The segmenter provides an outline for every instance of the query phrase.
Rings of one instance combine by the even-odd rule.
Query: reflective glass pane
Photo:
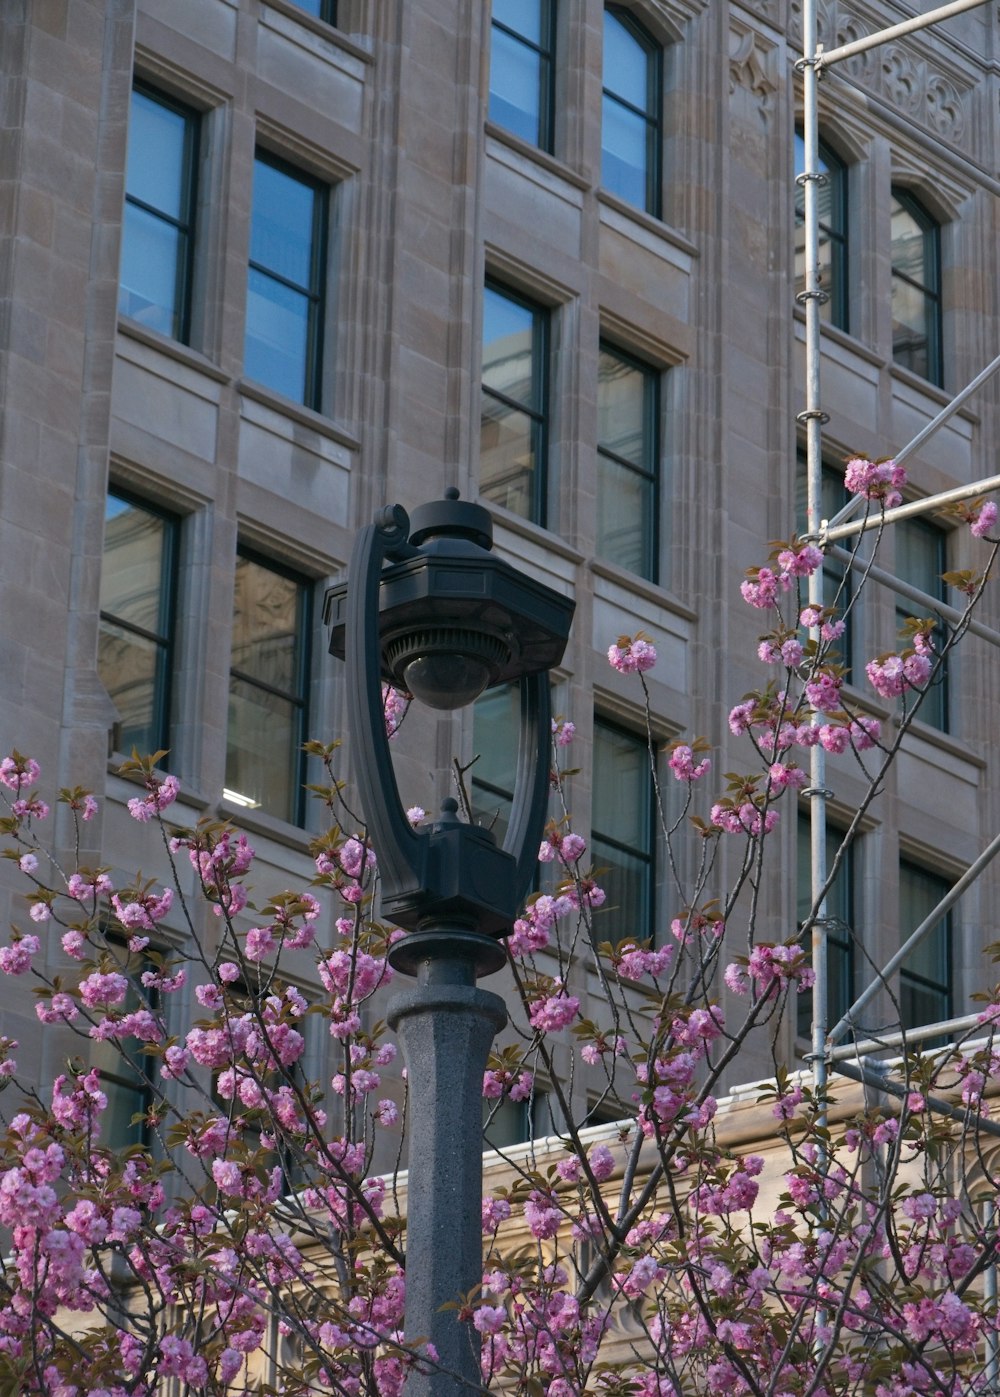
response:
[[[113,745],[116,751],[129,753],[134,746],[141,755],[151,754],[162,746],[159,716],[158,692],[161,673],[161,646],[102,617],[100,624],[98,643],[98,671],[118,714],[113,731]]]
[[[935,598],[943,598],[944,593],[941,575],[946,566],[945,536],[942,530],[922,519],[905,519],[898,522],[894,530],[897,576]]]
[[[927,274],[925,232],[911,211],[894,199],[891,217],[891,257],[893,270],[899,272],[922,285],[927,285],[931,282]]]
[[[176,338],[180,331],[181,298],[179,293],[186,242],[184,235],[173,225],[134,205],[125,204],[119,296],[120,312],[165,335]]]
[[[485,287],[483,304],[483,360],[482,377],[483,385],[530,408],[535,407],[534,345],[536,312],[490,287]]]
[[[299,687],[300,653],[299,633],[300,627],[299,609],[300,585],[296,581],[244,557],[237,559],[232,646],[232,667],[262,683],[297,697]]]
[[[649,62],[648,53],[633,32],[606,8],[604,15],[603,85],[608,90],[642,111],[649,111]]]
[[[594,834],[592,838],[593,865],[600,870],[596,879],[607,896],[601,910],[602,922],[602,937],[614,941],[627,936],[634,936],[640,939],[650,935],[651,907],[650,868],[649,862],[605,841],[600,835]],[[613,923],[614,931],[609,930],[609,923]]]
[[[543,20],[546,16],[552,0],[493,0],[492,9],[492,18],[540,47],[544,46]]]
[[[602,114],[602,186],[628,203],[643,209],[647,204],[648,145],[649,134],[645,118],[625,108],[613,98],[604,95]]]
[[[313,186],[259,159],[255,162],[250,260],[305,290],[311,289],[313,280],[313,242],[315,209],[319,193]]]
[[[226,789],[281,819],[293,820],[298,799],[295,779],[299,768],[298,749],[301,740],[299,711],[288,701],[231,676],[227,738]]]
[[[480,490],[483,495],[526,518],[532,517],[533,510],[537,425],[529,416],[484,393],[482,399],[480,458]]]
[[[650,848],[649,809],[650,758],[645,743],[630,734],[596,723],[594,747],[593,802],[595,827],[612,834],[615,841],[648,854]]]
[[[486,692],[476,702],[474,710],[474,754],[477,758],[471,772],[471,798],[474,816],[478,822],[492,829],[498,840],[502,841],[509,823],[515,780],[520,721],[520,697],[517,685],[504,685]]]
[[[185,152],[188,118],[139,90],[132,93],[127,172],[127,194],[161,212],[179,220],[185,217],[185,201],[188,172],[185,168]]]
[[[938,920],[934,929],[908,956],[900,974],[905,1026],[936,1021],[950,1014],[950,913]],[[950,886],[948,880],[908,862],[901,862],[899,889],[900,940],[904,941],[934,910]]]
[[[169,523],[162,517],[111,494],[107,499],[100,597],[100,608],[117,618],[161,636],[165,628],[163,581]]]
[[[489,119],[536,146],[541,140],[543,59],[539,53],[502,30],[493,28],[491,40]]]
[[[308,388],[310,303],[306,296],[251,268],[249,272],[244,369],[248,376],[299,402],[306,401]]]
[[[927,377],[929,373],[928,336],[933,311],[927,295],[919,288],[893,275],[891,286],[892,329],[893,337],[893,354],[895,361],[922,377]]]
[[[645,470],[650,468],[648,457],[646,399],[647,376],[636,366],[607,351],[602,351],[600,356],[598,390],[598,440],[601,447]]]
[[[597,489],[597,554],[641,576],[651,577],[653,525],[653,482],[645,476],[640,476],[599,452],[597,459],[598,472]]]

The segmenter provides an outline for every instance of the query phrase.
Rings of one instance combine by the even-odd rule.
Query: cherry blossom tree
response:
[[[1000,990],[985,993],[977,1028],[946,1050],[904,1051],[898,1095],[852,1085],[828,1090],[779,1061],[758,1094],[759,1150],[721,1128],[719,1085],[752,1036],[771,1035],[813,979],[802,937],[771,943],[761,933],[760,892],[773,864],[775,832],[806,782],[803,758],[813,744],[864,773],[866,793],[844,842],[854,838],[929,689],[965,632],[996,556],[996,506],[981,500],[961,510],[984,552],[980,569],[948,579],[964,599],[963,619],[942,636],[929,618],[913,617],[896,651],[869,660],[866,680],[894,715],[889,726],[848,698],[836,645],[864,586],[844,587],[831,606],[808,605],[803,586],[824,560],[816,545],[792,538],[746,577],[742,596],[765,620],[757,651],[768,678],[730,711],[731,732],[746,739],[746,769],[716,780],[708,738],[690,734],[658,750],[645,676],[658,661],[648,636],[619,636],[608,661],[645,693],[650,753],[674,914],[659,941],[600,940],[601,872],[572,823],[571,720],[553,723],[553,816],[540,850],[541,882],[507,940],[518,1036],[493,1054],[482,1086],[486,1114],[531,1098],[540,1079],[553,1098],[553,1137],[533,1149],[508,1152],[486,1177],[483,1285],[454,1301],[482,1360],[483,1387],[556,1397],[674,1397],[678,1394],[959,1394],[997,1390],[997,1134],[989,1109],[997,1073]],[[18,1079],[18,1043],[0,1036],[5,1131],[0,1139],[0,1392],[69,1397],[140,1397],[157,1392],[398,1394],[414,1365],[434,1365],[435,1353],[404,1341],[405,1185],[398,1168],[374,1172],[375,1158],[403,1158],[406,1108],[383,1089],[397,1049],[376,1014],[391,975],[385,952],[399,931],[378,922],[378,861],[338,775],[338,744],[311,744],[328,777],[317,791],[331,822],[312,850],[316,873],[309,888],[269,892],[254,885],[254,852],[245,834],[225,823],[174,824],[178,786],[154,752],[124,764],[138,791],[128,808],[172,878],[114,886],[109,871],[56,852],[43,774],[32,757],[13,752],[1,761],[4,855],[18,864],[27,910],[0,948],[0,971],[31,991],[40,1023],[76,1046],[48,1093],[26,1092]],[[109,1080],[92,1063],[95,1043],[120,1053],[122,1072],[142,1083],[141,1140],[124,1150],[107,1133]],[[852,459],[846,482],[879,517],[905,485],[900,466]],[[593,1082],[607,1126],[597,1130],[574,1118],[566,1063]],[[305,1073],[308,1024],[331,1036],[337,1069],[320,1082]],[[98,813],[91,792],[65,787],[56,798],[78,831]],[[600,985],[600,1017],[584,1019],[577,987],[584,974]],[[305,957],[323,994],[310,1003],[297,986]],[[387,726],[405,723],[406,697],[387,694]],[[200,1014],[183,1024],[174,1010],[187,986]],[[738,851],[728,886],[719,885],[721,849]],[[39,952],[56,937],[62,948],[59,974]],[[181,918],[183,942],[161,935],[165,920]]]

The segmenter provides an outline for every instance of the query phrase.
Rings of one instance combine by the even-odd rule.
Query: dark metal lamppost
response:
[[[328,591],[323,616],[331,631],[330,652],[347,661],[348,722],[361,802],[379,860],[382,915],[408,932],[390,949],[390,963],[417,983],[393,997],[387,1015],[403,1046],[408,1072],[410,1112],[405,1330],[408,1339],[432,1342],[439,1362],[409,1378],[408,1397],[441,1397],[481,1387],[476,1331],[445,1306],[481,1281],[481,1082],[493,1036],[508,1020],[503,999],[476,986],[476,978],[497,971],[505,961],[503,942],[529,889],[545,820],[550,763],[551,719],[548,671],[562,658],[575,606],[569,599],[492,555],[491,515],[450,488],[443,499],[414,509],[411,519],[399,505],[384,510],[355,540],[348,580]],[[489,687],[515,681],[520,687],[520,727],[512,814],[502,848],[488,829],[459,821],[457,800],[446,798],[430,828],[412,829],[400,801],[385,729],[381,685],[387,681],[436,709],[462,708]]]

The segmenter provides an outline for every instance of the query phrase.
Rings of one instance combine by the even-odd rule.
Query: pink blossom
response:
[[[31,957],[39,951],[41,942],[36,935],[27,935],[21,937],[8,947],[0,947],[0,972],[9,975],[21,975],[31,968]]]
[[[395,1126],[399,1120],[399,1111],[395,1102],[390,1099],[383,1099],[379,1101],[375,1116],[379,1123],[385,1127]]]
[[[605,1144],[596,1144],[589,1153],[588,1160],[591,1170],[597,1182],[602,1182],[611,1177],[615,1168],[615,1160],[610,1148]]]
[[[40,776],[40,766],[33,758],[25,758],[15,753],[0,760],[0,781],[5,786],[17,792],[36,783]]]
[[[507,1321],[507,1314],[505,1308],[482,1305],[474,1311],[473,1322],[474,1326],[479,1333],[487,1335],[492,1335],[497,1333]]]
[[[971,523],[970,529],[973,536],[979,538],[986,537],[996,524],[998,515],[998,507],[994,501],[988,500],[980,508],[977,515]]]
[[[802,789],[807,783],[808,778],[806,772],[793,764],[775,762],[769,767],[768,776],[770,789],[774,792],[781,792],[787,789]]]
[[[554,1237],[557,1233],[563,1220],[563,1212],[552,1195],[536,1189],[531,1191],[529,1198],[524,1207],[525,1219],[533,1236],[539,1239]]]
[[[860,495],[869,500],[879,500],[886,509],[893,508],[902,503],[901,491],[906,483],[907,476],[904,468],[891,459],[876,463],[862,457],[854,457],[847,462],[844,485],[850,493]]]
[[[510,1218],[512,1210],[509,1202],[504,1198],[484,1198],[482,1205],[482,1229],[484,1233],[491,1234],[495,1232],[502,1222]]]
[[[842,680],[839,676],[820,670],[806,685],[805,691],[808,702],[818,711],[830,713],[840,708],[840,692]]]
[[[825,724],[819,727],[819,740],[824,749],[832,754],[843,754],[851,744],[851,733],[850,728],[831,724]]]
[[[608,663],[621,674],[641,673],[650,670],[656,663],[657,653],[652,644],[639,634],[635,637],[620,636],[617,641],[608,648]]]
[[[179,780],[175,777],[169,774],[161,780],[154,776],[147,777],[147,796],[133,798],[128,801],[128,809],[133,818],[141,823],[147,823],[157,814],[174,802],[179,790]]]
[[[19,867],[21,871],[29,875],[35,873],[38,867],[38,861],[36,856],[31,853],[25,853],[18,861]]]
[[[823,552],[813,544],[803,544],[795,548],[784,549],[778,555],[778,563],[784,573],[799,578],[810,577],[823,563]]]
[[[119,1005],[124,1003],[128,990],[128,982],[125,976],[117,972],[104,973],[95,971],[80,982],[79,988],[81,997],[85,1005],[90,1008]]]
[[[561,719],[552,719],[552,730],[553,740],[556,746],[563,747],[570,745],[574,738],[576,730],[573,721]]]
[[[750,570],[747,577],[741,584],[741,594],[748,604],[758,609],[769,609],[777,606],[780,591],[786,589],[791,584],[789,575],[778,576],[768,566]]]
[[[684,744],[678,744],[673,750],[668,762],[668,765],[676,780],[691,782],[697,781],[711,769],[711,760],[707,757],[695,764],[692,748]]]
[[[555,993],[535,1002],[532,1006],[529,1015],[529,1020],[533,1028],[542,1032],[557,1032],[568,1026],[578,1014],[580,1000],[565,993],[560,983],[556,981],[554,987]]]
[[[870,661],[866,666],[866,674],[878,694],[884,698],[899,697],[907,688],[921,687],[927,682],[931,669],[931,661],[927,656],[911,651],[902,655],[892,654]]]

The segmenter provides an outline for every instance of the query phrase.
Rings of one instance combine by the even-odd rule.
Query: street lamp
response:
[[[574,602],[493,555],[491,515],[450,488],[443,499],[422,505],[409,517],[399,505],[386,509],[356,537],[347,581],[328,590],[323,616],[330,629],[330,652],[347,662],[348,723],[361,803],[379,861],[382,916],[408,931],[388,952],[392,967],[417,981],[390,1001],[388,1019],[403,1045],[411,1100],[408,1179],[406,1335],[433,1343],[440,1363],[409,1378],[408,1397],[438,1397],[481,1386],[475,1331],[444,1306],[481,1283],[481,1082],[493,1036],[508,1020],[503,999],[476,986],[476,978],[499,970],[505,959],[503,944],[531,883],[545,818],[550,765],[551,717],[548,671],[563,658]],[[383,715],[382,684],[387,681],[440,711],[463,707],[491,686],[517,681],[520,689],[520,722],[512,816],[501,847],[488,829],[459,821],[456,800],[443,799],[439,817],[427,828],[412,829],[400,801]]]

